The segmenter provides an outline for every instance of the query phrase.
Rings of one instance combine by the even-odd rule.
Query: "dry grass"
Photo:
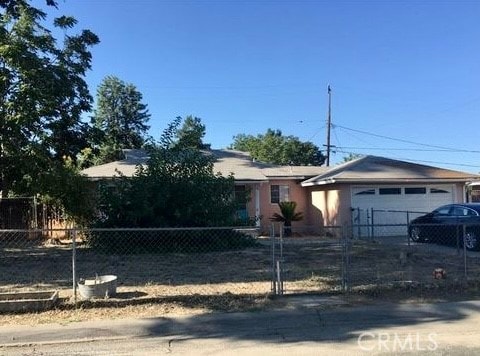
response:
[[[178,254],[105,255],[83,248],[77,250],[76,263],[78,278],[87,278],[95,275],[114,274],[118,276],[117,297],[105,300],[81,301],[74,305],[72,295],[72,254],[70,245],[50,246],[34,245],[21,248],[11,247],[0,249],[0,291],[39,290],[55,289],[60,291],[61,301],[55,309],[38,313],[0,314],[0,325],[12,324],[65,323],[86,320],[202,313],[216,311],[234,311],[263,309],[277,303],[268,298],[271,289],[272,267],[272,254],[269,240],[263,240],[258,246],[238,251]],[[284,287],[286,293],[312,293],[337,294],[341,292],[343,282],[352,289],[351,300],[371,300],[380,298],[399,301],[434,299],[452,299],[479,295],[480,258],[475,255],[467,257],[470,280],[464,280],[463,256],[457,255],[455,249],[444,247],[440,249],[425,245],[406,246],[356,242],[350,246],[347,261],[343,255],[343,247],[338,240],[330,239],[291,238],[286,240],[283,250],[284,270]],[[437,266],[447,270],[447,280],[434,280],[431,273]],[[348,274],[343,273],[344,267],[348,265]]]

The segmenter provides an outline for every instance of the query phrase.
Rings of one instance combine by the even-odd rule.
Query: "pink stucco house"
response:
[[[254,161],[247,153],[230,150],[210,150],[205,153],[216,156],[214,171],[225,175],[234,174],[237,192],[247,191],[250,198],[238,212],[241,217],[257,218],[257,226],[264,232],[269,231],[271,224],[269,219],[275,212],[279,212],[278,202],[287,200],[297,202],[298,208],[304,215],[304,220],[292,223],[295,229],[314,232],[319,231],[325,226],[339,226],[352,225],[358,217],[354,215],[361,209],[377,209],[401,211],[427,212],[443,204],[468,201],[469,184],[480,180],[479,175],[434,167],[374,156],[366,156],[334,167],[314,166],[278,166]],[[120,172],[127,177],[133,175],[137,165],[145,163],[148,158],[144,152],[136,150],[126,150],[126,156],[123,160],[85,169],[82,173],[93,179],[100,179],[112,177]]]

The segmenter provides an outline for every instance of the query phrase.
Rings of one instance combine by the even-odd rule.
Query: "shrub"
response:
[[[111,254],[131,254],[154,253],[200,253],[216,251],[221,251],[241,249],[257,245],[255,238],[236,230],[229,228],[223,229],[137,229],[133,230],[129,229],[95,229],[91,230],[86,233],[86,242],[88,247],[102,253]]]

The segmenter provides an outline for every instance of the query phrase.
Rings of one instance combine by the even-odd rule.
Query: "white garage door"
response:
[[[423,213],[429,212],[442,205],[454,202],[454,185],[429,185],[407,186],[395,186],[356,186],[352,187],[352,203],[354,224],[367,225],[373,222],[375,225],[388,224],[407,224],[408,221]],[[395,235],[404,233],[404,228],[396,229],[386,227],[382,229],[382,235]]]

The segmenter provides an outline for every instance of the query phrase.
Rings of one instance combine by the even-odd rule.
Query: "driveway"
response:
[[[416,243],[411,241],[408,237],[404,236],[385,236],[383,237],[376,237],[374,240],[379,243],[388,245],[401,246],[409,246],[414,249],[417,249],[421,251],[438,252],[443,254],[455,256],[462,255],[464,250],[462,246],[455,246],[445,245],[433,243]],[[480,257],[480,251],[466,251],[468,257]]]

